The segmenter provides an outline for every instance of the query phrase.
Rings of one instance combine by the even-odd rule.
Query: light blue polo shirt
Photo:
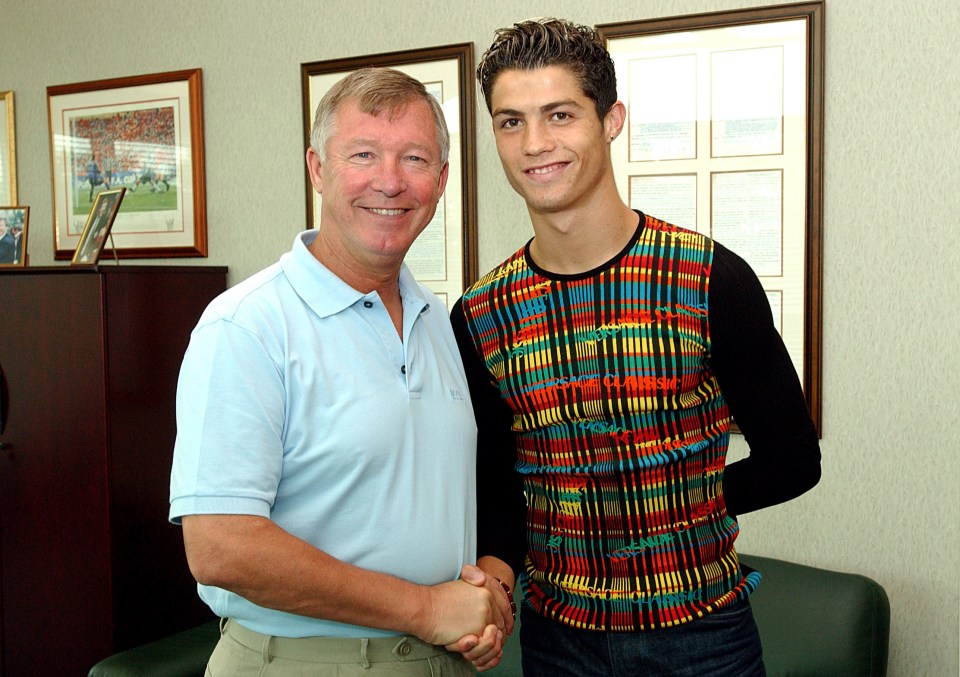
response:
[[[462,564],[475,562],[475,474],[476,428],[464,373],[445,306],[403,267],[399,280],[403,306],[403,342],[377,293],[359,293],[330,272],[306,249],[317,231],[302,232],[279,262],[226,291],[209,305],[193,332],[181,369],[177,397],[177,434],[171,480],[171,522],[192,514],[241,514],[268,517],[285,530],[341,560],[423,585],[457,579]],[[277,636],[375,637],[395,634],[265,609],[219,587],[198,586],[200,595],[220,617],[231,617],[254,631]]]

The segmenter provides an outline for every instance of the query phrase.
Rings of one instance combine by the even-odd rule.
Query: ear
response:
[[[309,147],[306,153],[306,161],[311,182],[316,192],[322,195],[322,166],[320,158],[313,148]]]
[[[625,123],[626,115],[626,110],[624,104],[618,100],[613,105],[607,113],[603,121],[604,133],[608,142],[612,142],[621,132]]]
[[[448,177],[449,163],[445,163],[440,173],[438,187],[438,200],[443,194]]]

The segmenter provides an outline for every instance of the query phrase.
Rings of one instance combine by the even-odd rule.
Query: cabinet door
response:
[[[104,392],[104,352],[100,278],[96,275],[61,276],[20,274],[4,276],[0,306],[0,360],[6,381],[7,417],[0,457],[0,576],[2,580],[3,674],[7,676],[37,674],[84,674],[95,661],[111,649],[112,599],[110,592],[110,552]]]

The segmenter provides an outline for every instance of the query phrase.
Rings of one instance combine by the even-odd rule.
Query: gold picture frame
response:
[[[128,195],[114,225],[115,254],[121,258],[157,258],[206,257],[207,253],[204,141],[201,69],[186,70],[47,87],[47,95],[53,192],[55,259],[71,259],[78,246],[87,215],[98,190],[119,187],[128,188]]]
[[[14,111],[14,91],[0,91],[0,206],[15,206],[18,202],[16,160],[15,120]]]
[[[0,207],[0,267],[4,268],[15,267],[24,267],[28,264],[27,241],[29,229],[29,206],[12,206],[10,207]]]
[[[71,259],[71,267],[92,267],[97,265],[108,238],[112,240],[111,231],[127,188],[122,187],[117,189],[108,190],[97,193],[88,216],[77,247]]]

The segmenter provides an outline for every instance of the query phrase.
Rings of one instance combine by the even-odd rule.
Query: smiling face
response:
[[[588,207],[598,199],[607,199],[611,188],[615,191],[608,145],[619,132],[623,122],[623,105],[616,103],[602,121],[598,118],[594,102],[584,94],[574,75],[562,66],[551,66],[532,70],[505,70],[498,75],[492,88],[491,103],[494,133],[499,156],[510,184],[524,198],[531,214],[551,214]]]
[[[408,249],[432,218],[446,182],[448,166],[442,162],[433,115],[425,101],[414,101],[394,111],[385,111],[375,115],[363,113],[353,101],[346,101],[337,109],[335,130],[327,142],[323,163],[312,147],[306,154],[313,187],[323,196],[318,239],[325,255],[318,254],[322,262],[342,277],[343,267],[355,272],[390,272],[398,269]]]

